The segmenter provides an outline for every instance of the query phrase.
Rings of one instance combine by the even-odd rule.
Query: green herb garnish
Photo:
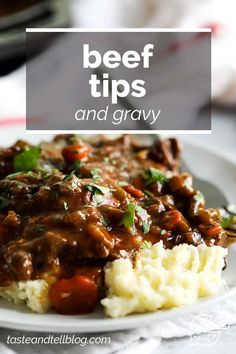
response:
[[[164,229],[160,231],[161,236],[162,235],[164,235],[168,232]]]
[[[82,139],[82,136],[80,135],[74,135],[69,138],[70,142],[70,143],[74,145],[79,143]]]
[[[7,179],[13,179],[18,176],[22,175],[22,172],[15,172],[17,173],[13,173],[6,176]]]
[[[101,222],[103,226],[107,228],[109,225],[108,221],[104,219],[102,219]]]
[[[25,171],[30,171],[38,167],[38,161],[41,153],[41,149],[38,147],[26,147],[22,152],[15,156],[13,164],[14,165],[14,169],[16,172]]]
[[[145,206],[149,206],[153,204],[153,200],[149,199],[144,199],[143,203],[144,203]]]
[[[108,158],[110,157],[104,157],[103,160],[105,163],[108,163],[110,159]]]
[[[45,232],[45,225],[41,224],[36,224],[34,229],[35,229],[36,232]]]
[[[146,222],[143,222],[143,230],[144,234],[147,234],[150,230],[150,224]]]
[[[63,206],[64,206],[64,210],[67,211],[69,208],[68,203],[64,201]]]
[[[95,179],[99,179],[102,177],[100,176],[101,170],[100,169],[94,168],[91,170],[91,174],[94,180]]]
[[[40,174],[44,172],[42,171],[39,172],[41,173],[36,173],[32,171],[27,171],[29,172],[23,171],[19,172],[18,172],[10,174],[6,176],[6,179],[14,179],[20,176],[27,177],[31,177],[36,179],[39,178],[43,178],[45,177]]]
[[[135,209],[141,218],[147,215],[147,213],[145,209],[144,209],[139,205],[135,205]]]
[[[133,227],[134,223],[135,216],[135,212],[137,212],[142,221],[143,230],[144,234],[148,233],[150,230],[150,226],[146,219],[147,219],[147,213],[145,209],[144,209],[140,206],[133,203],[130,203],[127,208],[120,223],[121,224],[125,226],[126,228],[130,228]]]
[[[0,196],[0,209],[2,209],[8,206],[10,202],[11,201],[7,198],[2,196]]]
[[[51,189],[51,187],[47,185],[41,187],[42,189],[50,191]]]
[[[72,178],[75,174],[76,170],[71,171],[70,173],[65,175],[63,179],[63,181],[66,181]]]
[[[110,188],[98,185],[99,184],[91,183],[84,186],[93,194],[93,196],[92,198],[94,206],[98,206],[102,201],[103,200],[103,196],[109,193],[110,193]]]
[[[221,221],[221,224],[222,228],[226,229],[227,228],[233,224],[235,223],[234,218],[232,215],[228,215],[230,216],[223,217]]]
[[[98,191],[104,195],[108,194],[110,192],[110,188],[102,186],[99,185],[94,183],[90,183],[90,184],[85,185],[86,188],[93,193],[96,191]]]
[[[18,190],[22,190],[23,187],[24,189],[24,184],[23,183],[18,181],[14,181],[15,183],[16,189]]]
[[[143,249],[150,249],[152,247],[152,243],[146,240],[141,244],[140,248]]]
[[[133,227],[134,223],[135,215],[135,204],[130,202],[126,210],[120,223],[120,224],[126,226],[124,227],[129,228]]]
[[[142,206],[136,205],[135,204],[135,209],[142,221],[143,230],[144,234],[148,233],[150,230],[150,225],[147,221],[148,214],[147,214],[146,210],[141,207]]]
[[[145,192],[143,193],[149,197],[153,197],[155,195],[153,193],[145,189],[143,192]]]
[[[202,193],[198,192],[197,194],[193,196],[193,199],[198,202],[199,202],[203,201],[204,197]]]
[[[71,167],[71,169],[75,171],[76,172],[78,172],[84,164],[82,161],[78,160],[79,161],[75,161]]]
[[[98,190],[94,191],[93,198],[92,196],[93,203],[96,207],[97,206],[101,203],[103,199],[103,195],[98,191],[96,191]]]
[[[120,166],[120,170],[124,170],[127,166],[127,164],[126,163],[122,163]]]
[[[143,172],[142,176],[144,179],[147,186],[152,184],[156,182],[160,182],[163,186],[169,180],[167,176],[160,170],[152,167],[151,166],[148,170]]]
[[[130,184],[126,181],[119,181],[117,182],[118,186],[122,187],[127,186]]]

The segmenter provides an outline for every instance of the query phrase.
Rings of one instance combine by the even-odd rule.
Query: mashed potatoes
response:
[[[107,264],[105,271],[105,283],[107,287],[107,296],[101,302],[105,309],[105,313],[109,316],[116,317],[124,316],[131,313],[137,313],[154,311],[161,308],[168,308],[195,303],[198,298],[210,295],[216,294],[224,289],[225,283],[221,277],[222,269],[224,265],[224,258],[227,254],[227,249],[217,246],[209,247],[202,245],[197,247],[185,244],[177,246],[170,250],[164,249],[162,241],[152,246],[147,243],[144,248],[139,251],[133,264],[129,259],[122,258]],[[36,280],[13,282],[9,287],[0,287],[0,296],[9,301],[16,303],[24,303],[33,311],[39,313],[45,313],[50,307],[48,296],[49,288],[52,281],[40,280]]]
[[[119,259],[112,262],[107,265],[105,271],[105,283],[107,287],[107,297],[101,301],[107,315],[113,317],[118,317],[133,313],[150,312],[159,309],[165,309],[194,303],[198,298],[216,294],[223,290],[225,286],[225,282],[221,277],[222,269],[224,266],[224,258],[227,254],[227,249],[218,246],[208,247],[204,245],[195,246],[184,244],[175,247],[171,250],[164,249],[162,241],[152,246],[146,244],[146,247],[140,250],[133,264],[129,259]]]
[[[49,287],[48,283],[44,280],[32,280],[28,281],[13,282],[10,286],[6,287],[0,287],[0,297],[1,297],[9,301],[13,301],[15,303],[23,303],[27,305],[32,311],[39,313],[44,313],[49,309],[50,305],[48,298],[48,293]]]

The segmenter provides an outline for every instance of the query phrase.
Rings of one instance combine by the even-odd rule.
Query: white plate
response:
[[[195,305],[164,311],[158,311],[154,313],[131,315],[124,318],[112,319],[104,317],[101,310],[89,315],[79,316],[63,316],[52,312],[41,315],[32,313],[23,306],[15,305],[8,303],[3,300],[0,301],[0,326],[7,328],[45,332],[75,332],[79,333],[86,332],[99,332],[129,329],[149,325],[153,322],[168,320],[172,320],[177,317],[197,312],[205,308],[212,307],[213,303],[220,301],[236,293],[236,245],[230,247],[227,262],[227,269],[224,271],[223,276],[227,282],[229,289],[219,296],[207,298],[200,300]],[[204,149],[202,147],[186,143],[185,146],[184,158],[191,171],[199,177],[212,181],[222,189],[226,194],[227,199],[231,202],[236,202],[236,164],[215,153]],[[1,144],[6,145],[11,143],[19,136],[22,138],[24,134],[19,134],[19,129],[7,129],[6,134],[1,131]],[[26,138],[34,143],[43,137],[39,136],[31,135]]]

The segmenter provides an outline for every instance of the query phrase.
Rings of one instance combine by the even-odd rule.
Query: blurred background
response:
[[[193,28],[208,27],[212,28],[212,97],[213,119],[212,124],[213,132],[212,136],[188,136],[183,138],[206,144],[210,148],[222,150],[230,157],[235,158],[236,138],[236,30],[235,12],[236,8],[235,0],[101,0],[0,0],[0,128],[6,130],[5,141],[7,136],[11,141],[15,130],[19,133],[19,129],[24,129],[25,109],[25,62],[26,58],[25,43],[25,27],[78,27],[89,28],[136,27],[174,27]],[[33,57],[46,50],[50,43],[47,33],[33,47],[31,55]]]

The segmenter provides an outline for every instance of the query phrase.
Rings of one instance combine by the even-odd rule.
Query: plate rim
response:
[[[64,323],[62,321],[57,327],[57,322],[55,318],[53,319],[54,312],[52,315],[52,319],[47,318],[46,324],[40,321],[36,322],[36,319],[42,319],[45,314],[39,314],[29,313],[24,315],[30,315],[29,320],[24,318],[16,323],[16,321],[8,319],[0,320],[0,327],[9,329],[13,329],[25,331],[31,331],[43,333],[93,333],[110,332],[133,329],[147,326],[153,324],[154,322],[158,323],[166,321],[175,320],[181,316],[193,315],[213,304],[217,304],[227,298],[236,294],[236,285],[230,289],[221,294],[200,299],[194,304],[171,309],[169,310],[158,310],[154,312],[136,314],[118,318],[100,318],[98,319],[86,318],[86,323],[81,325],[80,321],[84,317],[68,316],[55,314],[59,320],[59,318],[69,320]],[[68,322],[72,317],[77,319],[71,323],[69,328],[68,326]]]

